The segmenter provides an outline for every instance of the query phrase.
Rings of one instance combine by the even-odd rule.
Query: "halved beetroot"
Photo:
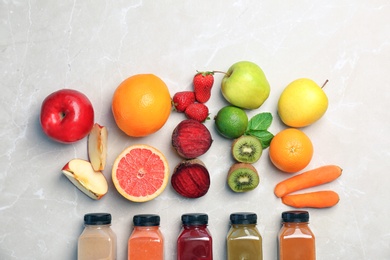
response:
[[[188,198],[198,198],[204,196],[208,192],[210,185],[210,178],[209,173],[207,169],[201,160],[197,159],[187,160],[183,161],[176,166],[173,174],[171,178],[171,182],[172,186],[178,194]]]

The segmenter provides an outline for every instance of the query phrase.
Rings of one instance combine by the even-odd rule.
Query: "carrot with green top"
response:
[[[326,208],[334,206],[340,201],[339,196],[336,192],[329,190],[323,190],[325,191],[320,191],[304,193],[300,194],[292,194],[282,197],[282,202],[286,205],[297,208]]]
[[[310,170],[300,174],[296,175],[278,183],[275,187],[274,192],[277,197],[282,197],[290,193],[300,190],[316,186],[323,184],[328,183],[338,178],[342,174],[342,170],[339,166],[333,165],[327,165],[314,169]]]

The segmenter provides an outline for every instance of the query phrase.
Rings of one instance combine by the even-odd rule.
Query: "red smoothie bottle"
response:
[[[177,260],[199,259],[206,260],[213,260],[212,245],[212,237],[207,227],[208,223],[208,215],[199,213],[192,213],[190,214],[185,214],[181,216],[182,224],[182,229],[177,241]]]

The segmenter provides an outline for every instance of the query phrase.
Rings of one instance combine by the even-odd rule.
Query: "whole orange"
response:
[[[114,93],[112,101],[112,110],[115,121],[118,126],[123,132],[132,137],[140,137],[149,135],[159,130],[167,121],[171,110],[171,97],[167,85],[158,77],[152,74],[137,74],[126,79],[118,86]]]
[[[275,135],[270,144],[269,149],[269,156],[271,161],[276,167],[282,171],[289,173],[294,173],[299,171],[305,168],[310,162],[312,158],[313,154],[313,146],[311,141],[307,135],[300,130],[293,128],[289,128],[279,132],[279,133]]]

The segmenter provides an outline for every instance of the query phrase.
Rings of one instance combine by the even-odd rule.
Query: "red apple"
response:
[[[89,99],[82,93],[78,91],[70,89],[63,89],[55,92],[46,97],[42,103],[40,118],[40,123],[45,134],[54,140],[63,143],[73,143],[83,138],[88,135],[92,128],[94,123],[94,112],[93,107]]]

